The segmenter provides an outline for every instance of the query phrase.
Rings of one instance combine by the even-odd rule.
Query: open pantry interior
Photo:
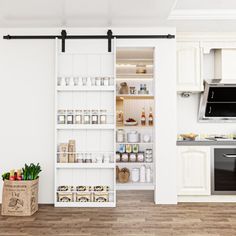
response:
[[[61,53],[59,46],[57,46],[56,55],[55,108],[56,106],[55,124],[55,206],[60,207],[113,207],[116,205],[115,156],[115,101],[116,97],[114,75],[114,53],[107,52],[107,44],[106,40],[97,41],[97,45],[92,51],[90,45],[83,47],[82,42],[76,43],[74,41],[72,46],[68,45],[68,49],[66,53]]]
[[[154,120],[155,108],[154,73],[154,47],[117,47],[116,54],[116,139],[116,154],[117,180],[116,190],[154,190],[155,186],[155,153],[154,149],[155,137],[155,125]]]

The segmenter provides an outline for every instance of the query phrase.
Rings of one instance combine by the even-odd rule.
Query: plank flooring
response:
[[[104,236],[108,235],[119,236],[152,236],[157,235],[163,236],[168,235],[187,236],[231,236],[236,235],[236,204],[226,203],[183,203],[176,205],[154,205],[153,200],[152,191],[123,191],[118,193],[118,202],[116,208],[55,208],[51,205],[40,205],[39,211],[31,217],[6,217],[0,216],[0,235],[23,236],[43,235],[74,236]]]

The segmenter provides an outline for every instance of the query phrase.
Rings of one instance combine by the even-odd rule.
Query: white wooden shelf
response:
[[[116,165],[123,165],[121,166],[132,165],[133,167],[133,165],[137,166],[136,165],[140,166],[141,165],[153,165],[153,162],[116,162]]]
[[[152,82],[154,80],[153,77],[128,77],[123,76],[116,78],[116,81],[148,81]]]
[[[97,125],[93,124],[94,125],[88,124],[89,125],[83,124],[81,125],[58,125],[55,127],[59,130],[78,130],[82,129],[82,130],[86,129],[95,130],[100,130],[115,129],[115,125],[113,124],[101,124]]]
[[[115,86],[57,86],[57,91],[61,92],[65,91],[65,92],[82,91],[82,92],[89,91],[99,91],[103,92],[108,91],[115,91]]]
[[[57,163],[56,166],[56,168],[61,169],[75,169],[92,168],[90,169],[95,168],[101,169],[110,168],[115,168],[115,164],[113,163]]]
[[[54,206],[57,207],[115,207],[116,203],[114,202],[55,202]]]
[[[135,73],[131,74],[123,73],[125,74],[117,74],[117,78],[136,78],[134,77],[139,78],[153,78],[153,74],[152,73],[140,74],[133,74]]]
[[[135,143],[127,142],[119,143],[117,142],[116,144],[117,146],[121,144],[127,145],[125,144],[136,145],[153,145],[153,142],[143,142]]]
[[[129,182],[127,183],[117,183],[116,185],[116,189],[119,190],[154,190],[154,184],[152,183],[135,183]]]
[[[148,125],[144,126],[139,125],[133,126],[129,126],[121,125],[117,125],[116,128],[119,129],[152,129],[155,127],[153,126],[146,126]],[[129,144],[131,144],[130,142]]]
[[[118,94],[117,93],[116,98],[121,100],[124,99],[154,99],[154,96],[151,94]]]

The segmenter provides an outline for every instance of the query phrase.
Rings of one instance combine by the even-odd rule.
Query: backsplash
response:
[[[189,132],[200,134],[225,134],[236,133],[236,123],[204,123],[198,122],[198,113],[200,98],[200,94],[192,94],[187,98],[183,98],[179,93],[177,96],[177,132],[178,134],[183,133],[191,133]]]

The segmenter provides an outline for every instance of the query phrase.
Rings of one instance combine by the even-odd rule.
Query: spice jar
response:
[[[74,111],[72,110],[67,110],[67,124],[73,124],[74,122]]]
[[[70,85],[70,77],[65,77],[65,85],[68,86]]]
[[[119,152],[116,152],[116,162],[120,162],[121,160],[121,156]]]
[[[137,155],[137,162],[144,162],[144,152],[139,152]]]
[[[57,86],[61,86],[62,84],[62,77],[58,77],[57,80]]]
[[[121,156],[121,162],[128,162],[129,158],[129,157],[127,153],[123,153]]]
[[[118,129],[116,133],[116,139],[118,143],[123,143],[125,140],[125,131],[122,129]]]
[[[124,153],[125,151],[125,144],[119,144],[119,149],[118,149],[120,153]]]
[[[85,163],[92,163],[92,154],[90,153],[86,153],[85,156]]]
[[[58,124],[65,124],[66,116],[66,110],[58,110],[57,120]]]
[[[84,124],[90,124],[90,110],[84,110]]]
[[[103,155],[103,162],[105,163],[109,163],[110,161],[110,157],[107,153],[107,155]]]
[[[98,110],[92,110],[92,124],[98,124],[98,118],[99,120],[98,114]]]
[[[105,86],[109,86],[109,77],[105,77],[104,79],[103,77],[103,85]]]
[[[131,162],[136,162],[137,161],[136,156],[136,154],[134,153],[130,153],[129,160]]]
[[[78,153],[77,155],[76,153],[76,162],[79,163],[83,163],[83,155]]]
[[[75,120],[74,118],[75,124],[82,124],[82,110],[75,110]]]
[[[107,123],[107,119],[106,110],[100,110],[100,124],[106,124]]]
[[[101,78],[100,77],[96,77],[95,80],[95,84],[96,86],[100,86],[101,84]]]

